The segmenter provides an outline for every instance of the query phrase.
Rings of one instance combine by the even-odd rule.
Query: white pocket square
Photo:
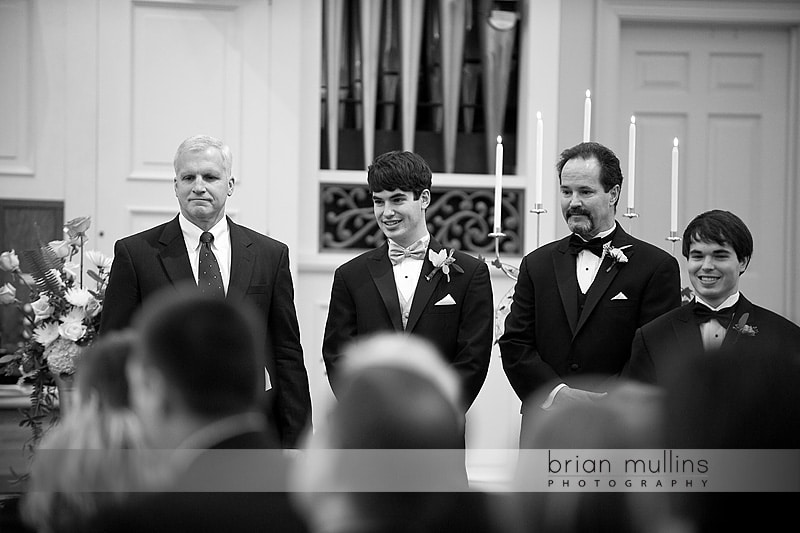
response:
[[[450,305],[456,305],[455,301],[450,294],[448,294],[440,300],[434,304],[435,306]]]
[[[610,299],[613,300],[626,300],[628,299],[626,295],[622,292],[620,292],[612,298]]]

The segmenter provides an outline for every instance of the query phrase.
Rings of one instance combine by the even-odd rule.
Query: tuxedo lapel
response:
[[[380,295],[395,330],[403,331],[401,312],[392,265],[388,256],[388,242],[367,256],[367,267]]]
[[[576,272],[576,263],[575,256],[567,252],[569,239],[568,237],[558,243],[552,253],[554,270],[563,307],[565,311],[573,337],[577,330],[578,314],[578,305],[577,296],[578,286]]]
[[[442,272],[438,271],[429,281],[427,277],[434,269],[433,265],[430,260],[428,253],[426,253],[423,262],[423,266],[417,282],[406,328],[406,331],[412,331],[422,314],[435,289],[440,282],[443,276]],[[441,244],[432,237],[428,249],[438,253],[442,248]]]
[[[241,229],[240,227],[228,219],[228,223],[231,242],[231,265],[230,278],[227,297],[243,298],[249,286],[254,266],[255,255],[252,249],[253,243]]]
[[[695,322],[691,303],[682,307],[678,313],[676,313],[671,322],[674,333],[680,345],[683,352],[689,354],[701,353],[703,349],[703,343],[699,325]]]
[[[194,280],[194,275],[189,261],[185,243],[177,217],[165,225],[164,229],[159,238],[159,242],[162,246],[159,254],[159,258],[170,281],[174,285],[186,280]]]
[[[611,283],[620,271],[621,265],[614,263],[607,253],[599,266],[598,271],[587,293],[587,298],[575,329],[575,334],[579,331],[602,298]],[[629,235],[623,231],[621,227],[617,227],[612,243],[612,247],[620,248],[631,244],[631,240]],[[632,247],[625,249],[625,255],[629,256],[633,253]]]

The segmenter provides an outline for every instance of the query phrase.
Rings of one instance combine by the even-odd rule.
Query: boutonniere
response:
[[[450,249],[449,253],[443,247],[439,252],[435,252],[431,249],[429,249],[428,257],[435,268],[425,277],[429,282],[440,269],[447,278],[448,283],[450,280],[450,270],[451,268],[457,272],[463,273],[463,269],[457,264],[455,258],[453,257],[455,250],[454,248]]]
[[[733,329],[739,333],[739,335],[751,336],[752,337],[758,334],[758,329],[756,326],[748,325],[747,321],[749,317],[749,313],[743,313],[737,323],[733,325]]]
[[[603,258],[607,255],[612,259],[612,263],[606,270],[608,273],[616,263],[627,263],[628,259],[623,250],[632,246],[633,245],[626,245],[619,248],[612,247],[612,243],[608,242],[603,245],[602,254]],[[601,260],[602,263],[602,257]]]

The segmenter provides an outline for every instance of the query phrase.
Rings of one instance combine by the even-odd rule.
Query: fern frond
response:
[[[30,273],[40,290],[49,292],[54,295],[64,295],[65,289],[58,275],[52,269],[60,270],[63,265],[63,260],[56,255],[46,244],[37,249],[23,251],[23,256],[32,266],[32,272]]]

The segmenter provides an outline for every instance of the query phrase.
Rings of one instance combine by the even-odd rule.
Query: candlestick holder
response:
[[[629,221],[628,226],[628,233],[632,233],[632,220],[639,217],[639,214],[635,212],[634,208],[632,207],[627,207],[626,213],[623,214],[624,217],[628,218]]]
[[[499,242],[501,238],[506,237],[507,234],[497,231],[489,234],[488,236],[494,239],[495,257],[491,264],[502,271],[506,276],[516,281],[517,277],[514,271],[513,267],[502,262],[499,251]]]
[[[536,228],[537,226],[536,235],[536,248],[538,248],[540,244],[540,217],[542,214],[547,212],[547,210],[543,208],[543,203],[535,203],[534,208],[530,210],[531,213],[535,213],[537,215],[536,222]]]
[[[672,250],[672,254],[674,257],[675,253],[675,246],[676,242],[680,241],[681,237],[678,236],[677,231],[670,230],[672,231],[669,232],[669,236],[665,239],[671,242]]]

